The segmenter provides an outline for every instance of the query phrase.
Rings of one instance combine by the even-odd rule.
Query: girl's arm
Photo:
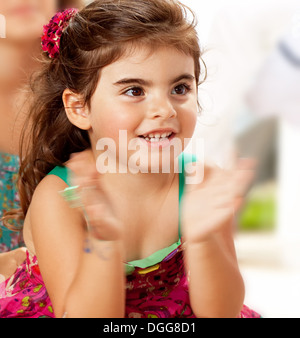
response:
[[[66,317],[79,318],[98,318],[102,317],[109,318],[117,318],[124,317],[125,312],[125,285],[123,259],[123,250],[121,241],[107,241],[101,242],[96,239],[90,239],[93,248],[89,253],[89,246],[85,249],[80,258],[79,266],[72,284],[67,294],[64,308]]]
[[[252,170],[248,170],[245,161],[239,170],[228,172],[215,168],[207,169],[205,180],[200,184],[188,186],[183,202],[183,228],[186,245],[185,261],[189,275],[189,288],[191,305],[196,317],[237,317],[242,307],[244,299],[244,284],[239,270],[235,252],[232,233],[233,227],[234,211],[240,206],[243,194],[253,176]]]
[[[196,316],[212,318],[221,317],[237,317],[242,307],[244,298],[244,284],[235,258],[231,251],[228,249],[225,237],[228,236],[220,234],[213,235],[211,238],[199,243],[191,243],[186,246],[186,253],[185,258],[189,273],[189,288],[191,305]]]
[[[86,244],[87,234],[85,221],[79,209],[71,209],[58,192],[66,188],[66,184],[56,176],[49,175],[41,182],[35,191],[28,214],[33,241],[41,272],[54,309],[55,317],[62,317],[66,311],[68,317],[121,317],[124,313],[124,277],[122,240],[114,235],[114,240],[101,242],[92,239],[95,249],[87,253]],[[97,251],[106,250],[108,260],[102,258]]]

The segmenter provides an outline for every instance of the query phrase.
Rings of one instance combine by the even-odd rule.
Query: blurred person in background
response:
[[[6,210],[19,207],[19,199],[16,185],[19,167],[19,142],[22,126],[27,117],[27,109],[30,99],[27,89],[31,74],[40,67],[38,59],[42,51],[40,40],[43,31],[43,27],[57,11],[70,7],[81,7],[81,0],[0,0],[1,27],[0,50],[0,218]],[[23,246],[23,241],[21,233],[18,229],[21,224],[12,223],[12,230],[7,229],[0,221],[0,253],[6,253],[11,250]],[[0,272],[4,267],[14,266],[14,259],[12,255],[2,254],[0,258]],[[24,253],[21,248],[15,251],[17,263],[23,259]]]

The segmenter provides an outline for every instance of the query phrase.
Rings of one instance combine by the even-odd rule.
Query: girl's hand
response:
[[[120,221],[116,217],[111,204],[104,192],[101,186],[101,175],[97,171],[94,157],[90,149],[73,155],[67,163],[67,167],[72,171],[71,181],[74,186],[78,186],[75,193],[79,194],[81,207],[85,218],[86,218],[88,230],[93,237],[101,240],[110,241],[114,241],[122,238],[123,227]]]
[[[182,210],[182,215],[183,233],[185,240],[189,243],[199,243],[207,240],[217,233],[229,226],[231,227],[234,215],[241,206],[243,202],[244,196],[253,178],[254,174],[253,170],[254,164],[253,160],[242,159],[238,163],[235,169],[231,170],[225,170],[215,167],[205,168],[204,178],[202,182],[197,184],[187,184],[185,187],[186,191],[183,197]]]

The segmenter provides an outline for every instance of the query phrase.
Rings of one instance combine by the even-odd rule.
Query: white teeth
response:
[[[173,132],[165,132],[161,134],[159,133],[152,134],[154,133],[146,134],[144,134],[143,136],[147,141],[148,139],[148,141],[153,139],[153,141],[157,141],[156,140],[168,138],[172,133]]]
[[[145,139],[151,142],[157,142],[167,140],[169,139],[166,137],[161,138],[163,137],[155,138],[157,137],[153,138],[149,138],[151,139],[147,138]]]
[[[164,132],[160,134],[161,133],[153,133],[141,135],[145,138],[146,141],[154,142],[158,142],[167,141],[169,137],[173,132],[169,131],[171,132]]]

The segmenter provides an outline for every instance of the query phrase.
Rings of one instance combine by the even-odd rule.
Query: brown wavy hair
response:
[[[83,8],[84,6],[84,0],[59,0],[58,3],[58,10],[63,10],[67,8],[73,7],[79,9]]]
[[[21,205],[21,209],[10,212],[4,219],[17,218],[24,219],[31,201],[35,189],[39,182],[56,166],[62,166],[69,158],[72,153],[83,151],[91,146],[87,131],[82,130],[71,124],[67,117],[62,99],[63,92],[67,88],[74,92],[82,95],[85,103],[89,106],[91,98],[96,88],[102,68],[114,62],[127,52],[129,47],[133,48],[142,45],[150,46],[154,49],[160,46],[170,46],[193,57],[195,65],[195,78],[199,85],[201,72],[200,66],[202,54],[195,27],[196,21],[194,14],[190,9],[176,0],[101,0],[95,1],[78,12],[61,37],[59,58],[49,59],[45,54],[41,71],[35,75],[32,85],[33,101],[30,111],[30,122],[24,127],[20,153],[21,163],[18,183]]]

